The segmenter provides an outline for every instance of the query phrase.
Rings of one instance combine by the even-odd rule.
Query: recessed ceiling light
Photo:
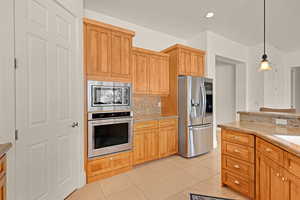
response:
[[[215,15],[214,14],[213,12],[209,12],[206,14],[206,18],[211,18]]]

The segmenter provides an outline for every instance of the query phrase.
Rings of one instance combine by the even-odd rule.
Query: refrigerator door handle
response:
[[[202,113],[203,119],[205,117],[206,109],[206,93],[204,85],[204,83],[202,83],[201,86],[201,90],[202,96],[201,94],[202,98]]]

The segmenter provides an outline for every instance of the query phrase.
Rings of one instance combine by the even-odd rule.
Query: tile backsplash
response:
[[[160,115],[161,113],[161,108],[160,103],[161,105],[161,100],[159,96],[150,96],[140,95],[137,95],[133,96],[133,112],[135,116],[146,115]]]

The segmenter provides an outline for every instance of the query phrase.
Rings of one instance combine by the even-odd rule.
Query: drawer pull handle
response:
[[[240,151],[238,149],[234,149],[234,152],[239,153]]]
[[[266,148],[265,151],[267,152],[271,152],[273,150],[269,148]]]
[[[239,185],[241,183],[237,180],[236,180],[233,182],[237,185]]]
[[[238,136],[234,136],[234,139],[238,140],[240,138]]]
[[[234,168],[239,169],[241,167],[238,165],[234,165]]]
[[[281,175],[278,173],[275,175],[278,177]]]

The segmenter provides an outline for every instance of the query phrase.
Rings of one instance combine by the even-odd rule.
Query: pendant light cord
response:
[[[264,0],[264,56],[266,53],[266,0]]]

